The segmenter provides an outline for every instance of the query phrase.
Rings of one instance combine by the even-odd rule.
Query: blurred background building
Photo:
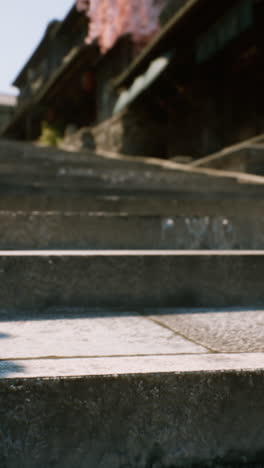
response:
[[[188,156],[195,158],[214,152],[225,146],[246,139],[263,131],[264,122],[263,63],[263,26],[264,0],[223,0],[219,3],[208,0],[114,0],[94,1],[79,0],[73,6],[62,22],[52,21],[48,26],[42,40],[14,81],[14,85],[20,90],[15,114],[3,132],[3,136],[36,141],[49,127],[61,140],[77,149],[86,146],[131,154],[165,157]]]

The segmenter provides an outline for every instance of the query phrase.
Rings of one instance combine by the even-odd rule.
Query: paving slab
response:
[[[0,313],[0,360],[9,359],[23,359],[79,357],[114,356],[174,354],[190,354],[207,352],[205,348],[194,343],[174,332],[159,325],[136,313],[116,310],[106,312],[93,310],[81,313],[72,309],[70,316],[62,312],[36,314],[10,314],[6,316]]]
[[[32,378],[43,378],[87,376],[128,375],[132,374],[137,375],[161,374],[167,373],[178,374],[182,373],[184,374],[233,371],[231,372],[263,371],[264,367],[264,353],[247,353],[199,354],[199,351],[196,355],[190,354],[181,354],[155,355],[86,357],[82,358],[77,357],[59,358],[46,357],[42,359],[36,358],[26,359],[0,360],[0,379],[6,379],[21,378],[25,379]]]
[[[198,466],[208,466],[220,468],[250,467],[263,461],[264,445],[263,418],[264,352],[215,353],[196,343],[160,320],[162,310],[157,310],[158,315],[142,315],[135,311],[112,309],[58,309],[37,313],[18,313],[2,310],[0,317],[0,466],[7,468],[52,468],[87,468],[144,468],[149,467],[166,468]],[[163,311],[164,317],[171,316],[172,310]],[[192,321],[193,312],[187,316]],[[257,336],[252,336],[252,346]],[[230,340],[234,337],[231,329]],[[260,328],[257,333],[262,336]]]
[[[105,374],[162,372],[192,372],[197,371],[241,369],[255,369],[264,367],[263,325],[264,311],[227,310],[211,311],[191,310],[190,312],[182,310],[157,310],[155,315],[146,315],[146,311],[139,312],[114,309],[86,309],[70,308],[50,310],[36,314],[29,312],[24,314],[4,311],[0,311],[0,373],[1,377],[18,376],[45,376]]]
[[[179,310],[173,309],[169,310],[156,310],[155,315],[149,316],[154,322],[165,326],[170,330],[174,331],[197,343],[208,348],[213,352],[229,353],[262,352],[264,351],[264,310],[248,309],[240,310],[242,309],[220,309],[214,310],[213,309],[183,309]]]

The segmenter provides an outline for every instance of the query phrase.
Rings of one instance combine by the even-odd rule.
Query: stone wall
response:
[[[96,148],[98,150],[114,151],[126,154],[146,156],[166,157],[166,146],[165,127],[152,119],[145,111],[134,108],[131,105],[131,108],[95,127],[92,131]]]
[[[83,128],[74,134],[68,135],[60,145],[63,148],[76,151],[84,149],[100,151],[108,151],[121,153],[130,155],[162,157],[166,157],[167,152],[166,137],[166,128],[159,123],[155,121],[145,112],[134,108],[130,108],[96,126]]]
[[[1,133],[1,132],[8,123],[13,115],[14,111],[14,109],[13,107],[5,106],[0,105],[0,135]]]

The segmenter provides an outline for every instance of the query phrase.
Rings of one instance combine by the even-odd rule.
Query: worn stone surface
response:
[[[138,190],[143,192],[152,191],[175,194],[179,192],[189,192],[214,193],[221,192],[233,194],[242,193],[245,195],[263,195],[263,185],[247,184],[243,185],[235,182],[232,178],[223,178],[211,177],[205,174],[200,174],[177,171],[153,170],[146,167],[142,170],[131,168],[101,170],[98,167],[97,170],[88,168],[72,169],[67,170],[62,167],[59,174],[55,170],[50,173],[37,173],[30,171],[22,176],[15,173],[15,167],[10,169],[7,173],[0,173],[1,193],[10,190],[34,189],[59,190],[82,192],[96,191],[99,193],[105,190],[120,190],[121,193],[129,191]]]
[[[37,248],[46,249],[70,248],[85,249],[202,249],[262,249],[264,245],[264,218],[250,215],[250,219],[244,214],[235,217],[223,216],[166,216],[136,215],[124,213],[56,211],[36,211],[30,212],[0,211],[0,249],[33,249]]]
[[[25,379],[38,378],[70,377],[82,376],[125,375],[134,374],[147,375],[151,373],[158,373],[162,376],[163,372],[178,373],[213,372],[240,371],[242,372],[249,371],[263,370],[263,365],[264,353],[249,353],[215,354],[209,353],[185,354],[149,355],[119,356],[81,357],[53,358],[48,356],[42,358],[14,359],[0,361],[0,379],[6,379],[21,378]]]
[[[14,376],[35,377],[69,375],[145,373],[166,371],[189,372],[210,370],[255,369],[263,367],[263,328],[264,312],[260,310],[233,310],[223,309],[217,311],[188,309],[157,309],[155,315],[151,315],[151,310],[139,312],[115,309],[52,308],[48,308],[42,313],[0,310],[0,375],[5,378]]]
[[[0,251],[0,468],[186,468],[191,466],[216,468],[263,467],[264,455],[263,357],[263,311],[254,309],[230,311],[176,310],[174,306],[191,307],[258,305],[264,304],[262,278],[264,251],[165,251]],[[105,162],[100,174],[100,158],[91,156],[90,163],[84,161],[88,154],[72,155],[21,145],[0,146],[1,197],[0,242],[33,242],[32,247],[49,247],[56,238],[67,247],[82,233],[99,242],[124,239],[124,233],[135,242],[148,238],[157,246],[160,239],[169,243],[178,236],[195,248],[214,241],[220,246],[235,246],[239,236],[262,245],[262,187],[237,185],[235,191],[233,179],[218,182],[203,175],[171,172],[138,165],[122,166],[123,162]],[[41,161],[42,174],[36,176],[37,158]],[[10,149],[12,162],[7,164],[5,159]],[[253,203],[244,197],[261,198]],[[14,167],[21,168],[21,174],[14,174]],[[7,206],[20,212],[7,213]],[[107,229],[108,237],[97,235]],[[178,200],[169,200],[173,192]],[[174,310],[163,310],[170,305]],[[240,196],[243,202],[234,199]]]
[[[140,355],[200,353],[206,352],[205,348],[194,343],[172,331],[134,313],[121,312],[117,310],[109,311],[84,311],[73,309],[67,312],[65,310],[34,314],[0,314],[0,359],[18,359],[55,357],[59,358],[68,357],[124,356],[135,355]]]
[[[224,150],[210,156],[198,160],[193,163],[193,167],[206,167],[219,169],[229,171],[236,171],[262,175],[264,174],[264,166],[263,162],[264,154],[264,146],[262,142],[250,143],[236,147]]]
[[[169,468],[193,466],[223,466],[227,464],[237,466],[263,462],[263,452],[264,428],[263,383],[264,375],[262,370],[252,371],[159,373],[143,375],[138,374],[115,376],[95,376],[78,378],[30,379],[7,379],[0,381],[0,464],[5,468],[21,468],[21,463],[30,468],[45,468],[55,466],[59,468],[113,467],[146,468],[150,467]]]
[[[84,251],[0,251],[0,300],[2,308],[41,308],[49,306],[125,306],[131,307],[138,306],[173,307],[177,306],[198,307],[255,306],[263,305],[263,294],[262,273],[264,265],[263,251],[116,251]]]
[[[132,106],[128,109],[96,126],[90,130],[94,141],[95,146],[98,152],[105,150],[110,151],[116,151],[125,154],[135,154],[141,156],[153,156],[162,158],[166,158],[166,127],[149,112],[147,113],[141,108]],[[83,147],[82,141],[80,146]]]
[[[260,199],[234,199],[226,198],[222,193],[222,198],[216,198],[211,200],[205,199],[194,192],[192,198],[180,199],[158,198],[153,194],[144,198],[137,197],[136,194],[130,197],[112,196],[103,195],[95,197],[82,194],[75,194],[71,193],[68,197],[66,194],[46,194],[34,193],[34,197],[30,194],[19,195],[13,194],[3,194],[0,198],[0,208],[1,212],[13,211],[14,213],[49,212],[67,211],[74,213],[87,212],[95,214],[101,213],[131,215],[158,216],[162,215],[166,217],[175,216],[200,217],[214,216],[221,217],[233,217],[250,218],[250,222],[255,218],[262,218],[264,207],[264,201]]]
[[[211,309],[192,309],[186,310],[171,310],[169,314],[167,310],[161,311],[156,310],[152,317],[155,322],[161,324],[178,333],[215,352],[227,353],[248,352],[264,352],[264,311],[260,310],[248,309],[244,310],[238,309],[232,310],[220,309],[212,311]]]
[[[170,468],[196,466],[200,467],[209,466],[213,467],[262,466],[264,449],[263,417],[264,409],[262,396],[264,377],[263,369],[264,353],[254,351],[254,344],[262,339],[262,327],[256,311],[251,311],[253,320],[258,321],[260,326],[250,335],[252,348],[245,354],[242,339],[235,353],[216,353],[196,344],[191,332],[197,325],[194,311],[186,316],[189,320],[189,331],[177,332],[171,323],[162,318],[182,316],[184,311],[160,310],[158,315],[140,316],[137,312],[115,310],[49,309],[41,314],[0,311],[0,466],[6,468],[21,468],[21,463],[30,468],[62,468],[89,467]],[[210,328],[211,316],[206,314],[202,327],[215,339],[215,330],[220,323]],[[224,334],[227,343],[233,339],[233,327],[227,327]],[[250,311],[235,311],[241,322]]]
[[[0,181],[1,194],[12,193],[26,194],[32,192],[49,193],[50,195],[59,193],[105,195],[118,195],[142,196],[142,194],[155,194],[156,198],[166,196],[170,198],[177,198],[202,196],[206,198],[219,197],[220,192],[225,197],[263,197],[263,180],[250,179],[241,181],[239,173],[231,174],[229,178],[224,174],[208,173],[209,169],[194,169],[171,162],[158,161],[148,158],[125,157],[121,155],[110,153],[99,156],[89,150],[85,153],[73,153],[46,148],[39,148],[33,145],[24,144],[2,141],[0,145],[0,162],[1,170]]]

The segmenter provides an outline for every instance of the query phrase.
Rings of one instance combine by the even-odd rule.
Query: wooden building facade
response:
[[[86,45],[83,40],[87,34],[87,18],[73,7],[63,22],[54,22],[50,24],[42,41],[15,81],[20,90],[19,102],[15,116],[5,131],[5,135],[20,138],[34,139],[38,137],[42,120],[60,123],[64,131],[69,125],[76,129],[86,127],[94,139],[96,147],[125,153],[163,157],[190,156],[194,158],[214,152],[226,146],[264,132],[264,93],[262,84],[264,69],[264,55],[263,44],[264,0],[223,0],[215,2],[211,0],[168,0],[161,14],[161,29],[141,52],[136,54],[131,37],[127,36],[120,37],[112,48],[105,53],[101,52],[96,42]]]

